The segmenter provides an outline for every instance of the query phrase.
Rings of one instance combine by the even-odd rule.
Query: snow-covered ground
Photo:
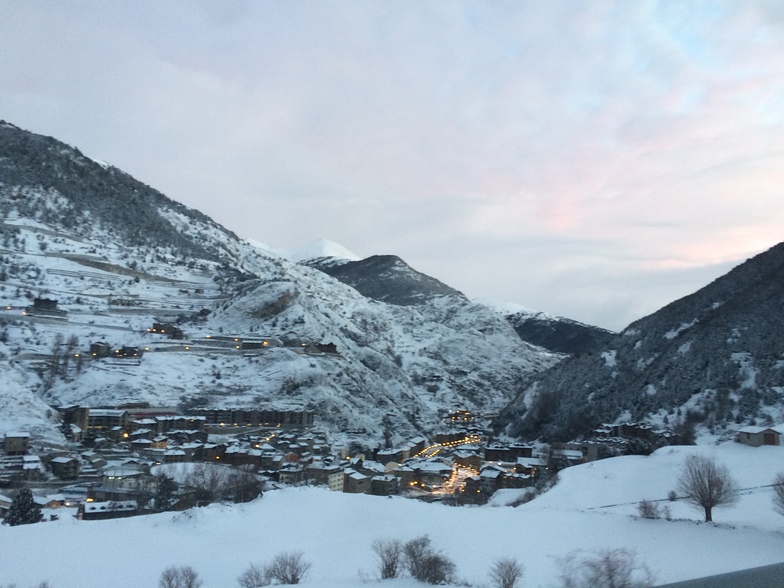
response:
[[[72,520],[0,529],[0,582],[15,582],[23,587],[47,580],[56,588],[155,586],[162,570],[171,565],[192,565],[204,580],[204,588],[237,586],[236,579],[251,562],[264,563],[282,551],[301,550],[313,565],[305,584],[316,588],[357,587],[376,574],[370,543],[379,538],[409,539],[427,533],[436,547],[455,561],[459,577],[475,586],[489,586],[488,569],[497,557],[516,557],[525,565],[524,587],[557,586],[560,558],[572,551],[622,547],[632,549],[655,574],[659,584],[784,561],[784,518],[773,511],[770,488],[757,488],[769,484],[777,472],[784,471],[784,447],[752,448],[730,443],[715,447],[668,447],[648,457],[620,457],[571,468],[562,472],[560,484],[544,495],[520,507],[493,506],[456,508],[404,499],[342,494],[316,488],[295,488],[270,492],[246,505],[215,505],[206,508],[120,520],[79,522]],[[736,505],[714,510],[715,524],[701,523],[702,513],[682,502],[667,502],[666,495],[675,485],[682,459],[690,453],[711,454],[727,465],[742,488],[756,488],[742,494]],[[670,508],[673,520],[645,520],[636,516],[636,503],[642,499],[661,500]],[[419,585],[409,579],[380,582],[391,588],[408,588]]]

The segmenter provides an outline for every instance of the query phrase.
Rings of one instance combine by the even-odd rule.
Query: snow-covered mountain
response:
[[[554,316],[544,312],[528,309],[515,304],[485,299],[478,299],[473,301],[483,304],[503,315],[514,328],[522,340],[553,352],[569,355],[576,355],[603,348],[612,336],[613,332],[594,326],[589,325],[564,317]]]
[[[326,257],[312,258],[302,263],[318,269],[352,287],[368,298],[400,306],[417,305],[446,296],[454,299],[467,300],[462,293],[433,278],[415,270],[398,257],[391,255],[375,255],[365,259],[353,261],[338,257]]]
[[[745,424],[770,425],[784,421],[784,242],[745,262],[699,291],[672,303],[653,314],[637,321],[607,341],[603,348],[566,360],[547,372],[519,396],[501,417],[511,433],[526,438],[539,437],[562,440],[585,434],[598,425],[620,419],[646,420],[654,424],[690,428],[695,425],[702,433],[720,435]]]
[[[381,301],[318,270],[242,240],[201,213],[178,204],[113,167],[95,161],[54,139],[29,133],[3,121],[0,125],[0,291],[4,310],[0,311],[0,402],[4,407],[0,431],[21,428],[56,439],[58,421],[50,406],[73,402],[91,406],[146,402],[159,406],[246,407],[313,410],[316,422],[335,432],[351,430],[367,438],[380,438],[383,419],[399,438],[437,429],[446,410],[460,407],[491,414],[506,405],[533,377],[561,358],[521,341],[503,317],[447,287],[401,305]],[[146,351],[140,359],[91,359],[89,345],[99,342]],[[313,264],[313,258],[339,260],[338,266],[361,264],[350,252],[321,244],[299,258]],[[182,341],[149,331],[154,323],[175,322],[184,333]],[[56,299],[56,308],[24,313],[36,298],[44,307]],[[249,348],[266,339],[267,345],[259,349],[242,348],[243,339]]]

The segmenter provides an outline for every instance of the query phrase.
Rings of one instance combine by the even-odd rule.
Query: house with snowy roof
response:
[[[79,461],[76,457],[70,456],[59,456],[50,460],[49,465],[53,475],[64,480],[76,479],[79,471]]]
[[[764,445],[772,445],[776,446],[781,444],[781,434],[784,429],[784,424],[777,427],[750,426],[744,427],[738,430],[737,435],[737,441],[750,446],[757,447]]]
[[[4,437],[4,443],[3,447],[6,455],[13,456],[17,456],[26,455],[28,451],[30,433],[26,432],[7,432]]]
[[[344,475],[344,479],[343,492],[350,493],[367,493],[370,491],[371,477],[361,473],[351,468],[346,468],[343,473]]]

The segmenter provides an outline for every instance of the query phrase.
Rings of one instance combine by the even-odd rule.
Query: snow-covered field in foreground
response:
[[[784,518],[773,511],[770,487],[744,493],[736,505],[714,510],[715,525],[700,523],[702,513],[681,502],[669,503],[674,521],[637,519],[635,503],[642,499],[663,499],[674,486],[683,457],[690,453],[712,454],[729,467],[741,488],[769,485],[777,472],[784,471],[784,447],[751,448],[730,443],[717,447],[668,447],[649,457],[623,457],[575,467],[562,472],[562,481],[546,495],[518,508],[495,506],[456,508],[404,499],[342,494],[312,487],[269,492],[263,498],[245,505],[215,505],[202,509],[119,520],[80,522],[69,520],[11,528],[0,526],[0,583],[16,582],[22,588],[47,579],[54,588],[135,588],[156,586],[161,571],[169,565],[192,565],[204,580],[204,588],[235,587],[237,576],[252,562],[264,563],[283,550],[301,550],[313,565],[305,585],[318,588],[361,587],[360,572],[372,577],[375,573],[370,543],[377,538],[409,539],[427,533],[435,546],[456,561],[459,577],[476,586],[488,585],[487,571],[497,557],[516,557],[525,565],[524,587],[557,585],[558,559],[574,549],[629,547],[655,572],[659,584],[784,561]],[[419,584],[409,579],[381,582],[390,588],[410,588]]]

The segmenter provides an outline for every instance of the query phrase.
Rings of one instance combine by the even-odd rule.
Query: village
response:
[[[418,436],[398,446],[370,448],[356,441],[346,445],[331,445],[326,433],[317,430],[311,410],[195,409],[180,415],[172,407],[153,407],[142,404],[107,408],[63,406],[57,408],[70,443],[66,446],[54,446],[32,441],[28,432],[6,432],[0,456],[0,512],[6,512],[19,488],[30,488],[46,521],[69,515],[85,520],[124,517],[164,510],[184,509],[223,500],[246,501],[258,497],[264,490],[293,485],[321,485],[333,491],[388,496],[396,495],[457,506],[483,504],[500,489],[521,489],[519,501],[531,500],[560,469],[637,448],[642,441],[658,447],[674,442],[672,434],[639,424],[608,425],[597,430],[593,439],[580,444],[555,444],[549,447],[497,442],[468,410],[452,410],[444,415],[444,429],[430,440]],[[780,444],[783,427],[746,427],[738,431],[736,441],[753,446]],[[161,479],[174,481],[165,505],[159,504]]]

